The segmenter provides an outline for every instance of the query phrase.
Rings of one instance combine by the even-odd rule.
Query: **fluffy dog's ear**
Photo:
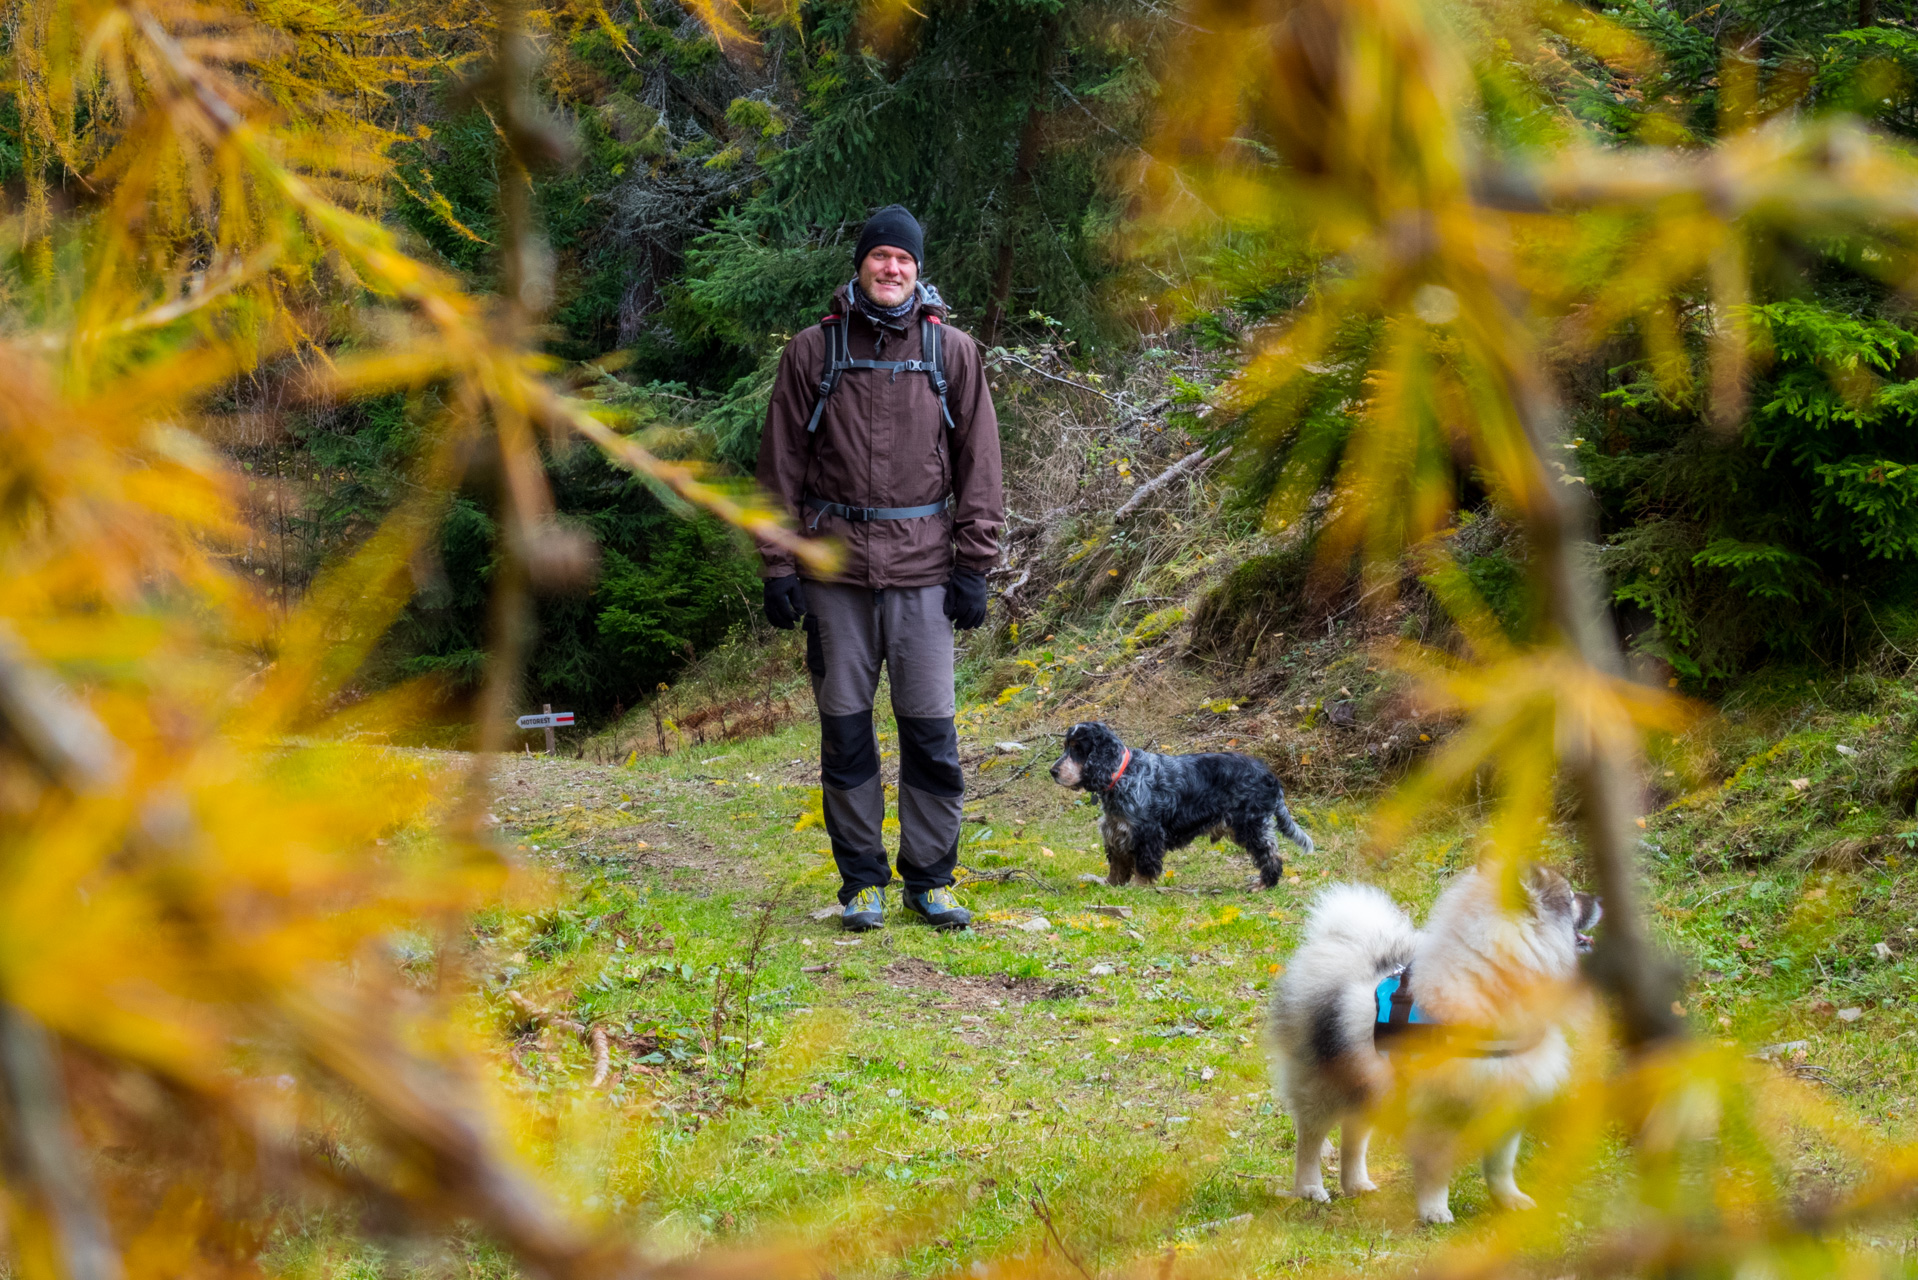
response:
[[[1574,909],[1574,928],[1581,933],[1588,932],[1599,923],[1603,915],[1602,901],[1596,896],[1582,892],[1578,892],[1573,895]]]
[[[1574,894],[1569,883],[1563,876],[1547,867],[1532,863],[1525,871],[1524,881],[1533,914],[1541,920],[1564,919],[1575,915]]]

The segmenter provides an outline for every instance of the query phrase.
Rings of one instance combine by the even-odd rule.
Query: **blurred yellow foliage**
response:
[[[454,486],[482,458],[500,474],[506,557],[481,745],[495,744],[513,681],[525,586],[579,575],[587,550],[555,522],[538,449],[570,435],[769,541],[792,540],[778,511],[654,455],[553,382],[531,339],[543,299],[529,228],[507,217],[505,297],[485,300],[405,252],[374,218],[388,141],[358,97],[419,73],[416,29],[470,33],[462,61],[490,68],[509,211],[547,140],[519,108],[529,30],[559,17],[513,6],[29,3],[14,6],[9,48],[30,176],[22,214],[5,228],[24,280],[0,353],[0,954],[0,1103],[12,1246],[23,1275],[98,1280],[249,1271],[273,1197],[336,1187],[416,1221],[477,1220],[543,1275],[639,1272],[643,1264],[560,1210],[511,1158],[511,1118],[477,1073],[449,1004],[465,912],[506,892],[510,871],[476,835],[485,782],[380,744],[432,694],[420,686],[355,700],[355,675],[412,590],[412,563]],[[1723,315],[1711,364],[1716,412],[1735,418],[1749,342],[1738,321],[1753,237],[1850,238],[1902,282],[1913,164],[1848,121],[1794,115],[1728,71],[1725,140],[1711,146],[1654,128],[1638,148],[1602,152],[1570,140],[1519,158],[1491,154],[1471,122],[1491,61],[1414,0],[1193,0],[1146,186],[1171,243],[1229,221],[1297,231],[1350,266],[1287,326],[1264,335],[1228,402],[1283,449],[1296,385],[1348,319],[1376,320],[1386,335],[1354,438],[1338,467],[1327,555],[1361,555],[1374,579],[1449,522],[1460,467],[1483,476],[1532,537],[1543,627],[1521,645],[1495,637],[1463,588],[1447,597],[1477,660],[1413,654],[1434,698],[1473,717],[1397,811],[1402,822],[1484,763],[1502,772],[1506,805],[1488,833],[1498,857],[1527,857],[1561,775],[1580,795],[1591,862],[1615,913],[1602,975],[1618,1018],[1584,1017],[1582,1075],[1543,1115],[1480,1115],[1486,1131],[1524,1119],[1546,1139],[1535,1179],[1542,1212],[1494,1218],[1459,1236],[1427,1269],[1456,1276],[1526,1269],[1827,1275],[1872,1265],[1842,1227],[1902,1207],[1918,1184],[1918,1153],[1881,1145],[1770,1069],[1682,1036],[1632,902],[1631,781],[1639,735],[1677,725],[1683,706],[1621,679],[1577,557],[1577,489],[1550,465],[1559,437],[1545,339],[1596,340],[1630,317],[1676,379],[1670,294],[1702,275]],[[213,395],[270,364],[291,391],[321,397],[413,389],[430,409],[411,498],[290,612],[271,607],[228,563],[240,527],[232,475],[204,440]],[[1583,9],[1500,6],[1497,24],[1522,36],[1533,18],[1602,59],[1647,57],[1632,39]],[[1797,1197],[1786,1151],[1796,1133],[1816,1132],[1862,1170],[1852,1189],[1811,1204]],[[1205,1175],[1199,1162],[1171,1161],[1136,1197],[1142,1220],[1169,1213]],[[1330,463],[1308,449],[1293,452],[1272,515],[1294,520]],[[1589,1157],[1619,1131],[1635,1145],[1630,1179],[1595,1186]],[[698,3],[722,34],[787,15]],[[790,1253],[740,1264],[742,1275],[818,1268]],[[59,209],[44,176],[56,163],[86,203]],[[401,935],[424,937],[433,973],[409,974]],[[1000,1275],[1057,1273],[1049,1254],[1002,1267]],[[890,4],[868,17],[890,39],[907,24]],[[318,338],[335,321],[353,336],[350,358]],[[166,1156],[95,1167],[85,1150]]]
[[[496,743],[516,673],[524,586],[578,577],[591,551],[556,523],[539,453],[543,443],[583,435],[619,463],[771,541],[795,542],[776,509],[645,451],[593,405],[565,395],[532,345],[542,286],[524,219],[505,244],[518,294],[486,299],[402,251],[375,213],[389,141],[367,106],[428,66],[414,37],[439,32],[492,80],[508,163],[522,188],[538,132],[516,105],[525,77],[524,28],[554,15],[474,5],[24,3],[9,10],[9,49],[29,175],[24,210],[3,231],[19,268],[0,363],[0,834],[0,1107],[13,1257],[22,1274],[93,1280],[251,1271],[274,1202],[333,1187],[413,1221],[478,1220],[532,1269],[560,1277],[635,1265],[560,1208],[512,1159],[513,1127],[452,1014],[467,913],[507,892],[509,868],[476,834],[488,780],[380,744],[420,717],[435,690],[414,684],[364,698],[355,685],[365,660],[414,589],[412,565],[463,474],[490,456],[499,475],[506,556],[481,744]],[[230,563],[243,533],[235,475],[208,443],[213,398],[238,375],[272,378],[289,394],[336,397],[415,388],[428,416],[408,500],[290,610],[275,607]],[[57,203],[45,180],[56,171],[85,201]],[[104,1145],[127,1157],[102,1167],[83,1153]]]

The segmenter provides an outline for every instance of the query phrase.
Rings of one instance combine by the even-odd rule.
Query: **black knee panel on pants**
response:
[[[824,785],[842,791],[850,791],[874,776],[879,771],[878,752],[872,722],[872,714],[870,710],[849,715],[835,716],[822,715],[821,779]]]
[[[963,794],[963,779],[959,763],[956,730],[953,718],[896,716],[900,746],[900,783],[931,795],[947,797]]]

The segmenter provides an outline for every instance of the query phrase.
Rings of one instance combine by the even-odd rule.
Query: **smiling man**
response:
[[[952,895],[963,789],[954,722],[954,629],[978,628],[986,619],[986,572],[997,561],[1004,518],[1000,448],[995,414],[977,347],[968,336],[945,326],[946,307],[922,279],[923,229],[903,206],[879,209],[863,227],[853,258],[855,277],[834,294],[829,316],[792,339],[782,356],[760,446],[757,479],[784,502],[807,536],[834,536],[845,546],[845,561],[832,579],[802,578],[793,556],[762,545],[766,617],[776,628],[805,624],[807,665],[820,715],[824,819],[841,878],[842,924],[853,931],[880,927],[891,873],[882,835],[886,803],[872,712],[881,665],[887,669],[898,732],[899,871],[906,909],[938,928],[962,928],[971,918]]]

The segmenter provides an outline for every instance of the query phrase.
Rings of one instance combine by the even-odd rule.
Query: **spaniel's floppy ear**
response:
[[[1093,791],[1103,791],[1110,788],[1113,774],[1119,770],[1126,754],[1125,745],[1110,728],[1100,721],[1074,727],[1085,730],[1082,747],[1084,764],[1083,775],[1086,788]]]

